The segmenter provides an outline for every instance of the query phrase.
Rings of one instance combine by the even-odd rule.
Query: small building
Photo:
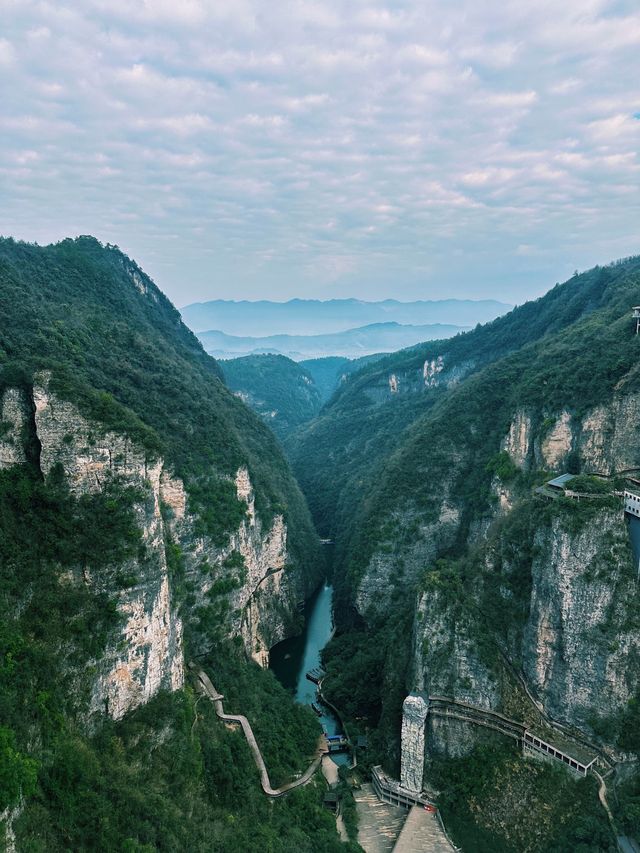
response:
[[[640,496],[625,490],[624,495],[624,513],[640,518]]]
[[[339,799],[338,794],[332,791],[329,791],[324,794],[323,800],[323,804],[325,808],[327,808],[334,813],[338,811],[339,803]]]
[[[568,484],[576,475],[567,473],[565,473],[554,478],[546,483],[546,487],[560,492],[564,491]]]
[[[636,306],[632,308],[632,316],[635,321],[636,327],[636,335],[638,335],[640,331],[640,306]]]

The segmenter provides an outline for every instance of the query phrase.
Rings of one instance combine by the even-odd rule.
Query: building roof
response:
[[[547,482],[547,486],[558,488],[564,488],[565,485],[577,475],[565,473]]]

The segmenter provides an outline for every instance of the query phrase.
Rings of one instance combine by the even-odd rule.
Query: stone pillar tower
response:
[[[403,788],[416,793],[421,792],[422,786],[424,763],[425,727],[428,710],[428,700],[423,694],[409,694],[403,704],[403,714],[401,738],[401,776],[400,783]]]

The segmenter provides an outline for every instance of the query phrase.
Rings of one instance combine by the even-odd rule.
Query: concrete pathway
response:
[[[331,759],[329,755],[324,755],[322,758],[322,771],[325,778],[330,787],[338,784],[339,776],[338,767],[335,762]]]
[[[321,736],[316,755],[304,774],[297,779],[279,788],[272,788],[264,760],[248,719],[242,715],[231,715],[224,713],[222,702],[223,696],[216,689],[204,671],[190,662],[189,667],[195,673],[199,685],[204,694],[208,696],[213,703],[217,716],[224,721],[241,726],[253,756],[260,775],[262,789],[266,795],[275,798],[279,797],[296,788],[307,784],[311,779],[321,763],[323,756],[329,753],[325,738]]]
[[[393,849],[393,853],[451,853],[456,849],[451,845],[443,831],[435,814],[426,811],[423,807],[413,806],[410,811]]]
[[[391,853],[407,816],[406,809],[380,802],[374,792],[372,785],[368,783],[353,792],[357,807],[358,819],[358,842],[366,853]]]
[[[338,785],[339,777],[338,767],[333,760],[327,755],[322,755],[322,772],[330,788]],[[336,816],[336,828],[341,840],[345,842],[349,840],[342,816],[339,812]]]

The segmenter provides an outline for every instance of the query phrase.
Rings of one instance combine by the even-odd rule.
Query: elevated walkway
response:
[[[435,802],[422,792],[414,792],[402,787],[398,781],[393,779],[385,774],[381,766],[376,766],[372,768],[372,783],[374,791],[381,801],[408,809],[416,805],[423,807],[427,806],[435,807]]]
[[[601,758],[597,751],[570,737],[554,730],[545,731],[529,728],[525,723],[512,720],[497,712],[476,707],[449,697],[433,696],[429,698],[429,714],[443,718],[459,720],[488,728],[515,739],[522,747],[524,752],[539,754],[559,761],[580,775],[586,776],[589,771]]]
[[[260,749],[248,719],[242,715],[233,715],[225,713],[222,703],[223,695],[216,689],[207,675],[201,668],[190,662],[189,667],[196,679],[196,686],[201,694],[208,697],[212,701],[217,716],[222,720],[241,727],[251,751],[260,776],[261,787],[266,795],[273,798],[279,798],[295,788],[307,785],[321,764],[323,756],[328,753],[325,737],[320,739],[316,755],[305,772],[297,779],[278,788],[272,787],[267,769]]]

